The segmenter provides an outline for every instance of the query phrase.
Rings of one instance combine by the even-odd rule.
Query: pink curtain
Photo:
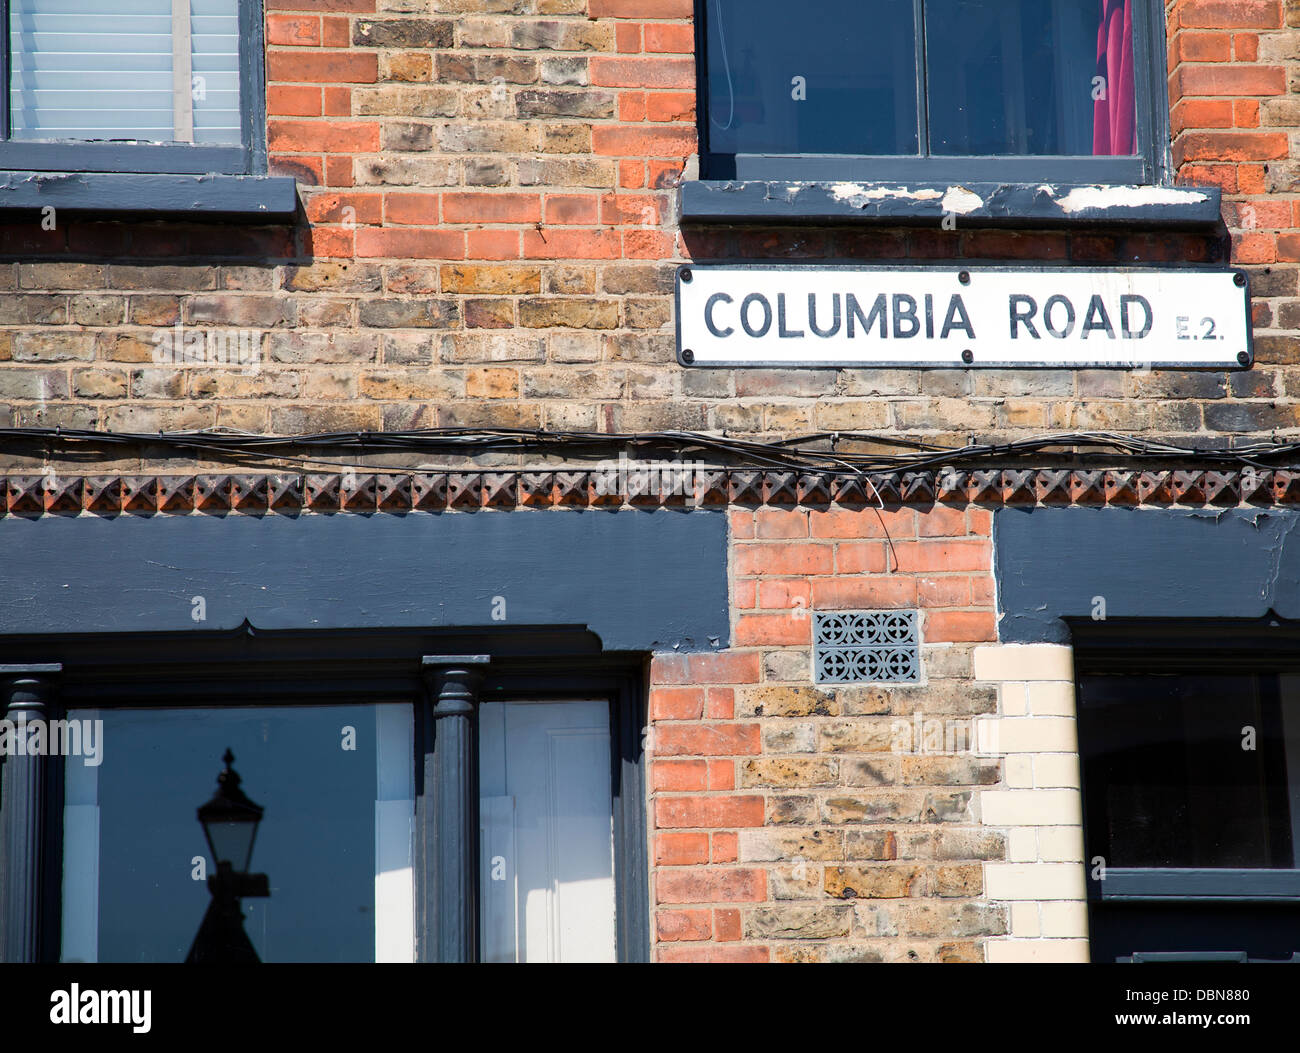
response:
[[[1130,0],[1100,0],[1101,8],[1096,75],[1104,80],[1105,97],[1095,100],[1093,155],[1132,155],[1135,151],[1135,90],[1133,64],[1133,42]]]

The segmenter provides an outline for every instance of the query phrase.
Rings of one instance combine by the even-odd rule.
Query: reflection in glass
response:
[[[709,111],[709,150],[714,153],[835,154],[916,154],[918,147],[914,8],[911,0],[822,0],[812,9],[779,0],[707,0]]]
[[[1135,151],[1134,124],[1135,114],[1131,0],[925,0],[930,149],[934,155],[1132,155]]]
[[[1090,854],[1104,856],[1109,867],[1175,867],[1290,868],[1296,865],[1297,827],[1300,817],[1300,683],[1296,677],[1267,674],[1099,676],[1081,677],[1079,719]]]
[[[411,872],[412,757],[410,705],[71,710],[69,717],[104,719],[103,764],[92,768],[71,757],[66,767],[64,824],[63,961],[182,962],[211,900],[206,877],[216,869],[194,810],[212,794],[214,760],[228,745],[240,759],[238,767],[266,811],[256,841],[257,869],[271,876],[271,898],[244,900],[246,932],[263,962],[410,960],[413,931]]]

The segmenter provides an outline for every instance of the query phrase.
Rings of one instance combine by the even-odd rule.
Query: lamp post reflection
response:
[[[238,964],[260,962],[258,956],[243,926],[244,917],[240,908],[240,898],[270,896],[268,875],[248,873],[257,830],[265,810],[249,799],[240,788],[240,777],[231,766],[235,757],[228,747],[223,757],[226,768],[217,776],[218,789],[212,798],[196,810],[216,866],[216,872],[207,878],[212,899],[187,957],[186,963]]]

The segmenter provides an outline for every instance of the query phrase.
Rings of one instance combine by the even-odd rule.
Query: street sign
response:
[[[697,367],[1144,368],[1242,369],[1253,363],[1248,282],[1244,272],[1230,269],[1175,268],[917,267],[689,265],[677,269],[678,358],[681,365]]]

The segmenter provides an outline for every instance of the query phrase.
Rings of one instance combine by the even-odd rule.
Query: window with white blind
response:
[[[4,13],[6,90],[0,103],[3,119],[0,166],[6,169],[216,173],[249,173],[262,90],[261,5],[257,0],[114,0],[0,0]]]

